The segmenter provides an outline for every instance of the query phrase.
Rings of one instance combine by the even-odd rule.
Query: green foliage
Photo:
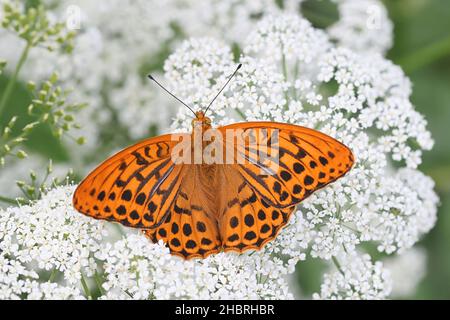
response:
[[[2,74],[3,70],[6,66],[7,62],[3,60],[0,59],[0,75]]]
[[[41,46],[47,48],[50,52],[57,48],[65,50],[67,52],[71,52],[73,48],[73,39],[75,35],[73,32],[65,32],[65,25],[62,23],[56,23],[52,24],[47,16],[47,13],[45,9],[42,5],[36,7],[26,7],[22,9],[22,7],[19,2],[14,2],[11,4],[5,3],[3,7],[4,11],[4,16],[2,22],[2,28],[12,31],[17,34],[17,36],[23,39],[32,47]]]
[[[55,137],[59,139],[65,135],[72,137],[69,133],[70,130],[75,129],[80,129],[80,125],[75,122],[75,114],[88,105],[84,103],[68,103],[67,101],[70,91],[62,89],[61,87],[57,85],[58,77],[57,73],[53,73],[49,80],[44,82],[39,89],[36,89],[36,84],[30,81],[27,88],[31,91],[34,91],[34,98],[28,108],[28,114],[34,116],[38,119],[35,123],[49,124]],[[84,143],[85,139],[84,137],[79,137],[77,138],[73,138],[77,143],[82,144]]]
[[[59,139],[66,136],[74,140],[79,144],[84,144],[85,137],[79,137],[75,138],[69,133],[74,129],[80,129],[80,125],[75,122],[75,114],[87,105],[80,103],[68,103],[67,101],[70,91],[64,90],[57,84],[58,77],[55,72],[48,80],[41,84],[38,89],[35,84],[31,82],[28,85],[28,89],[32,92],[34,97],[31,104],[28,107],[28,114],[36,120],[25,125],[18,136],[13,136],[13,130],[17,121],[17,117],[13,117],[4,129],[0,139],[0,165],[4,166],[6,162],[5,159],[8,156],[14,156],[20,159],[26,159],[27,153],[22,149],[20,149],[29,136],[37,126],[47,124],[51,129],[55,137]]]
[[[13,68],[13,73],[9,76],[5,89],[0,94],[0,127],[0,168],[5,166],[7,157],[14,157],[20,160],[28,157],[26,150],[26,141],[33,136],[37,127],[48,127],[58,140],[65,136],[80,144],[84,144],[85,138],[72,136],[72,131],[81,127],[76,121],[76,113],[86,106],[86,104],[71,102],[69,98],[70,91],[63,88],[58,84],[58,76],[55,71],[49,79],[38,84],[29,81],[27,88],[32,96],[30,105],[17,106],[18,110],[27,109],[28,115],[26,122],[18,126],[18,116],[23,117],[16,112],[12,117],[5,112],[11,96],[15,92],[14,88],[17,84],[19,74],[28,57],[30,50],[36,47],[41,47],[51,51],[58,50],[64,54],[71,54],[73,47],[74,33],[66,30],[64,23],[51,21],[44,6],[37,2],[32,3],[29,1],[24,4],[20,1],[11,1],[3,4],[3,15],[0,26],[24,40],[26,44],[19,58],[18,62]],[[46,188],[60,184],[64,180],[53,179],[49,186],[47,181],[52,171],[51,159],[45,177],[40,180],[34,172],[30,172],[30,182],[18,181],[17,185],[26,198],[19,199],[19,204],[34,200],[39,199]],[[7,62],[0,59],[0,76],[3,72]],[[15,200],[0,196],[0,201],[13,204]],[[5,121],[7,116],[11,117],[9,121]],[[23,101],[18,98],[13,101]]]
[[[72,170],[69,170],[66,175],[62,178],[57,177],[53,178],[49,181],[50,176],[53,171],[53,165],[50,159],[46,169],[46,173],[44,177],[40,179],[32,169],[29,174],[29,181],[16,181],[16,184],[24,195],[24,197],[16,199],[18,203],[25,204],[40,199],[44,193],[48,190],[52,188],[70,183],[74,180],[74,175]]]

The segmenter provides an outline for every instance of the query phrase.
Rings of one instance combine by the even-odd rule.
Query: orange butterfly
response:
[[[223,250],[241,252],[251,249],[260,249],[268,242],[274,239],[288,221],[297,204],[317,190],[341,177],[350,170],[354,162],[354,158],[349,148],[329,136],[314,130],[294,125],[270,122],[250,122],[234,124],[211,130],[211,120],[204,115],[213,102],[239,69],[240,65],[204,112],[194,112],[193,133],[179,135],[177,140],[170,134],[147,139],[116,154],[97,167],[78,187],[73,198],[74,207],[82,213],[94,218],[118,222],[126,226],[141,229],[154,242],[162,240],[173,254],[187,259],[205,257]],[[227,162],[179,163],[173,156],[180,143],[179,136],[195,144],[196,132],[200,132],[200,144],[205,150],[214,143],[218,146],[211,154],[216,157],[221,153],[232,153]],[[191,146],[180,152],[186,158],[192,160],[197,150]],[[210,129],[216,136],[212,139],[201,139]],[[276,144],[269,144],[275,136]],[[230,137],[229,131],[238,133]],[[235,142],[242,137],[241,143]]]

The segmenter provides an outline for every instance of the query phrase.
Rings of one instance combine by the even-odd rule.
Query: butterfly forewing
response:
[[[74,206],[78,211],[95,218],[119,222],[127,226],[139,228],[152,228],[161,223],[175,198],[182,180],[181,172],[182,167],[173,163],[171,159],[171,150],[174,144],[169,135],[166,135],[141,142],[120,152],[107,160],[96,169],[80,184],[75,192],[73,200]]]
[[[246,154],[247,163],[236,165],[242,176],[256,192],[272,206],[279,208],[286,208],[297,204],[317,190],[334,181],[349,171],[353,164],[354,160],[351,150],[333,138],[314,130],[293,125],[265,122],[235,124],[221,128],[222,131],[240,129],[244,131],[253,131],[274,129],[278,131],[278,140],[271,154],[278,154],[278,160],[277,170],[272,166],[263,161],[259,151],[255,153],[255,149],[263,149],[267,146],[259,146],[260,141],[256,140],[250,147],[244,144],[235,146],[237,153]]]

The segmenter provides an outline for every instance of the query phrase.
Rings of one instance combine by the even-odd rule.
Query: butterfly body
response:
[[[169,248],[172,254],[188,259],[197,257],[204,258],[211,254],[223,251],[243,252],[252,249],[260,249],[268,242],[274,239],[288,221],[296,205],[315,191],[336,180],[350,170],[354,160],[351,151],[333,138],[314,130],[293,125],[269,122],[248,122],[212,129],[211,120],[198,111],[190,134],[179,135],[191,144],[182,152],[190,162],[180,162],[173,156],[181,141],[168,135],[148,139],[124,150],[107,160],[91,173],[79,186],[74,195],[74,205],[77,210],[91,217],[118,222],[127,226],[141,229],[154,242],[162,240]],[[270,144],[277,140],[276,147]],[[207,159],[208,154],[214,161]],[[234,143],[238,140],[245,143]]]

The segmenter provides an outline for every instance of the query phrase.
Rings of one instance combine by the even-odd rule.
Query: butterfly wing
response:
[[[354,157],[350,149],[331,137],[315,130],[294,125],[270,122],[250,122],[234,124],[220,128],[223,136],[227,136],[226,130],[234,131],[235,135],[243,137],[244,143],[237,143],[237,139],[231,147],[229,138],[227,142],[229,148],[235,148],[235,156],[241,155],[246,161],[242,163],[237,163],[236,167],[244,179],[254,191],[271,206],[278,208],[286,208],[297,204],[317,190],[345,175],[350,169],[354,162]],[[269,157],[263,158],[264,154],[270,153]],[[278,140],[275,144],[273,140]]]
[[[283,227],[287,224],[292,213],[296,207],[280,209],[274,207],[267,203],[251,186],[243,177],[235,165],[220,166],[223,191],[219,201],[218,221],[223,250],[241,252],[252,249],[260,249],[268,242],[274,239]]]
[[[217,220],[215,217],[216,206],[215,201],[222,190],[215,190],[217,180],[208,173],[203,172],[201,165],[185,165],[183,169],[185,177],[181,183],[179,193],[169,209],[170,213],[167,217],[164,223],[155,229],[143,231],[154,243],[162,240],[170,250],[172,254],[188,259],[200,257],[204,258],[211,254],[221,251],[221,242],[219,234]],[[213,176],[216,168],[208,168],[213,171]]]
[[[297,204],[315,191],[343,176],[351,167],[354,161],[352,153],[348,148],[333,138],[311,129],[292,125],[269,122],[253,122],[233,124],[219,129],[226,141],[226,152],[234,150],[234,164],[221,166],[223,174],[220,178],[222,191],[218,214],[218,221],[223,250],[241,252],[252,249],[259,249],[274,238],[287,223]],[[226,130],[231,129],[231,136]],[[273,149],[275,136],[277,140]],[[272,134],[276,131],[277,135]]]
[[[124,225],[139,228],[154,228],[163,221],[178,192],[183,177],[182,165],[175,165],[171,159],[171,151],[176,142],[171,140],[171,135],[164,135],[143,141],[120,152],[108,159],[87,176],[80,184],[74,193],[73,202],[74,206],[79,212],[97,219],[101,219],[119,222]]]
[[[145,230],[144,233],[155,243],[162,240],[170,250],[172,254],[188,259],[200,257],[204,258],[221,250],[241,252],[252,249],[258,249],[275,237],[288,220],[295,207],[280,209],[274,208],[264,201],[248,184],[234,166],[226,165],[219,165],[206,167],[199,165],[187,165],[183,168],[190,174],[185,174],[178,195],[170,209],[170,213],[164,223],[154,229]]]
[[[251,122],[219,128],[225,138],[224,149],[230,148],[247,161],[228,165],[198,165],[174,164],[171,159],[171,151],[176,144],[169,135],[152,138],[126,149],[107,160],[91,173],[77,188],[73,200],[76,210],[95,218],[116,221],[128,226],[145,229],[144,233],[154,242],[163,240],[173,254],[186,258],[205,257],[222,249],[242,252],[249,249],[258,249],[274,238],[288,221],[296,205],[316,190],[344,175],[353,165],[353,155],[347,147],[330,137],[314,130],[292,125],[267,122]],[[240,133],[245,141],[252,140],[252,144],[230,144],[234,139],[227,136],[227,128]],[[278,132],[277,148],[272,147],[272,132]],[[255,130],[267,130],[267,135],[255,134]],[[274,167],[275,158],[279,159]]]

